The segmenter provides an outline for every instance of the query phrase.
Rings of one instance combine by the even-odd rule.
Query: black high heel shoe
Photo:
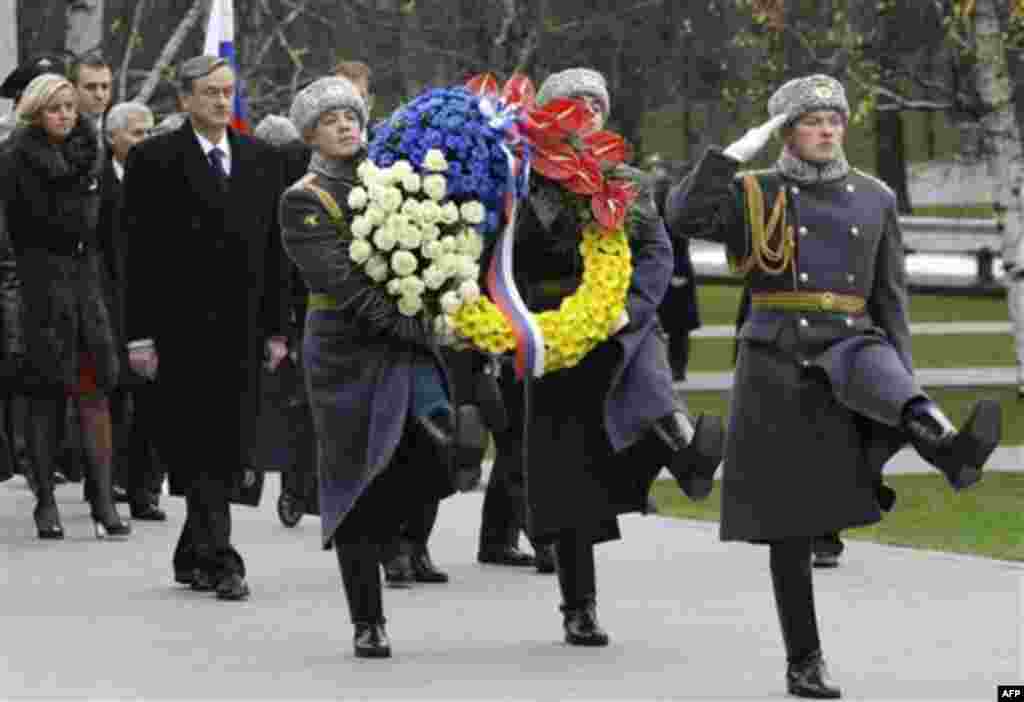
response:
[[[96,539],[103,539],[109,537],[124,537],[130,535],[131,531],[130,523],[121,520],[120,516],[114,510],[114,513],[105,517],[98,515],[94,507],[90,514],[94,525],[94,531]]]
[[[64,538],[64,532],[60,520],[59,512],[55,503],[43,504],[37,504],[33,512],[33,517],[36,525],[38,538],[45,540],[58,540]]]

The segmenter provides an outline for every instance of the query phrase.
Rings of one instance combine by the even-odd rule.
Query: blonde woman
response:
[[[88,121],[79,119],[76,93],[71,83],[59,74],[46,73],[30,81],[16,108],[17,127],[0,159],[0,200],[4,201],[19,273],[22,279],[27,365],[23,377],[30,404],[28,440],[34,461],[37,503],[34,514],[39,539],[61,539],[64,534],[53,492],[53,439],[64,401],[69,394],[77,404],[95,490],[91,497],[91,513],[97,538],[128,535],[130,528],[116,512],[111,487],[111,424],[107,393],[117,378],[118,363],[108,310],[103,300],[100,256],[97,249],[96,227],[100,201],[100,164],[96,135]]]

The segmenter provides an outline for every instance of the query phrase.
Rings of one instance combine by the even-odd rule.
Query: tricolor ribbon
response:
[[[522,137],[518,125],[522,110],[532,101],[533,89],[527,78],[515,79],[506,85],[505,100],[498,96],[496,83],[491,76],[480,76],[469,83],[470,89],[480,96],[480,111],[489,121],[489,126],[505,134],[505,142],[502,146],[508,165],[508,179],[504,205],[505,226],[499,235],[488,273],[487,286],[492,301],[507,320],[517,341],[515,371],[518,378],[542,376],[545,366],[545,345],[543,332],[519,293],[514,277],[514,244],[519,192],[528,193],[529,173],[529,143]]]
[[[514,280],[514,246],[516,217],[518,205],[515,186],[520,164],[525,170],[524,175],[528,182],[528,162],[520,162],[507,147],[502,145],[509,163],[509,188],[505,197],[506,225],[499,235],[498,242],[491,260],[487,281],[490,297],[509,323],[517,342],[515,369],[517,377],[521,379],[528,374],[533,377],[539,377],[544,373],[545,357],[545,345],[543,333],[529,309],[524,303]]]

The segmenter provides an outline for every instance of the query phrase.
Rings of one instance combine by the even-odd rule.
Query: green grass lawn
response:
[[[1001,321],[1005,321],[1009,318],[1004,297],[982,297],[927,295],[911,295],[910,318],[912,322]],[[698,286],[698,301],[703,325],[734,325],[742,291],[738,285],[710,284]]]
[[[1001,388],[949,388],[929,390],[929,394],[943,409],[958,427],[966,418],[972,404],[980,398],[990,398],[999,402],[1003,408],[1002,435],[1002,443],[1006,445],[1015,445],[1024,444],[1024,402],[1017,401],[1014,387],[1005,387]],[[691,412],[717,414],[724,417],[728,417],[728,393],[712,391],[689,392],[685,396]],[[995,466],[1002,468],[1013,468],[1016,466]]]
[[[843,538],[975,555],[1024,562],[1024,473],[989,472],[979,484],[961,493],[952,492],[941,475],[893,475],[885,480],[898,493],[896,508],[877,525],[843,532]],[[663,515],[681,518],[718,521],[720,506],[720,482],[716,482],[714,490],[706,501],[695,503],[684,497],[672,480],[656,481],[652,492]]]
[[[1015,360],[1012,338],[1009,334],[967,334],[963,335],[917,335],[911,339],[915,368],[949,368],[1014,366]],[[696,338],[691,340],[691,355],[688,370],[694,372],[718,372],[731,370],[733,366],[733,338]]]

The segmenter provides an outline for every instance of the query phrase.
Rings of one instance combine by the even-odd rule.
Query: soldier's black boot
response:
[[[382,589],[379,560],[379,548],[374,544],[357,543],[353,544],[335,544],[344,587],[354,628],[353,644],[355,656],[361,658],[386,658],[391,656],[390,642],[386,632],[382,604]]]
[[[820,651],[817,651],[802,661],[788,664],[786,674],[787,690],[790,695],[803,698],[820,699],[838,699],[842,696],[840,688],[834,684],[828,672]]]
[[[710,494],[713,484],[713,477],[722,459],[724,446],[725,434],[723,422],[719,416],[701,414],[693,427],[684,413],[677,411],[658,419],[652,429],[657,436],[672,451],[667,467],[684,493],[693,500],[703,500]]]
[[[787,658],[786,684],[789,694],[799,697],[818,699],[835,699],[840,697],[840,690],[830,680],[822,658],[814,601],[811,558],[812,543],[810,539],[793,539],[770,543],[770,568],[776,602]]]
[[[954,489],[959,490],[969,487],[981,479],[983,466],[1001,439],[1001,407],[996,401],[984,399],[978,401],[961,429],[957,431],[950,421],[932,400],[921,399],[910,403],[904,411],[903,426],[915,448],[922,457],[941,471]]]
[[[470,491],[477,487],[482,475],[482,461],[487,447],[488,435],[483,423],[479,408],[472,405],[461,405],[454,417],[450,410],[446,409],[417,419],[417,423],[434,444],[442,460],[449,468],[453,487],[460,492]]]
[[[571,645],[596,647],[609,645],[609,637],[599,624],[596,617],[595,578],[593,547],[590,542],[578,539],[574,533],[566,533],[556,543],[556,565],[563,602],[559,609],[563,615],[563,626],[566,643]]]

